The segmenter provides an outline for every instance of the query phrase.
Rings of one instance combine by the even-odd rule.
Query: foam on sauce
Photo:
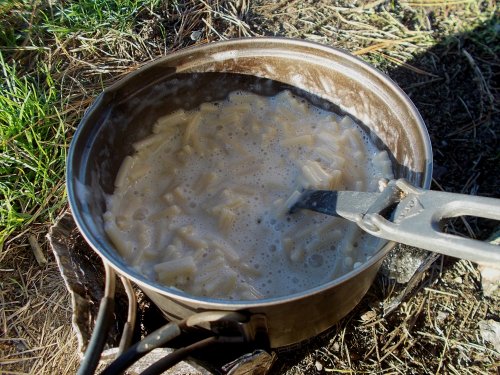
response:
[[[379,240],[362,232],[356,225],[345,220],[307,211],[288,214],[289,198],[304,188],[375,191],[381,178],[392,179],[392,171],[387,154],[376,149],[366,133],[351,119],[320,109],[286,91],[272,97],[259,96],[245,92],[234,92],[224,101],[203,104],[197,109],[189,112],[179,111],[158,119],[151,136],[134,144],[137,152],[126,160],[118,173],[115,192],[108,200],[105,215],[105,229],[118,250],[132,266],[151,279],[194,295],[225,299],[243,300],[281,296],[312,288],[343,275],[364,262],[381,246]]]

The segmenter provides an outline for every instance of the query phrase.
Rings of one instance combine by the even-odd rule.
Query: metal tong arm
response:
[[[466,259],[478,263],[491,265],[500,269],[500,247],[486,242],[458,236],[442,232],[440,223],[443,219],[465,215],[500,220],[500,200],[491,198],[444,192],[426,190],[415,187],[403,179],[391,181],[379,198],[361,218],[357,220],[357,224],[365,231],[375,236],[455,257]],[[391,197],[392,204],[399,202],[389,220],[381,215],[381,211],[389,206],[387,197]]]

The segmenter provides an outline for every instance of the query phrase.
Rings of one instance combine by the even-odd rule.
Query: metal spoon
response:
[[[377,237],[476,262],[500,268],[500,247],[489,243],[442,232],[440,223],[443,219],[465,215],[500,220],[500,199],[427,190],[415,187],[404,179],[391,180],[381,193],[375,192],[305,190],[291,208],[290,214],[299,209],[308,209],[329,215],[342,217],[354,222],[363,230]]]

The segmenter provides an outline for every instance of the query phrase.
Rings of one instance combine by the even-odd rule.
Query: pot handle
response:
[[[443,219],[465,215],[491,219],[500,220],[500,199],[445,192],[427,190],[415,187],[403,179],[395,180],[395,188],[399,189],[403,196],[393,213],[390,221],[377,212],[367,212],[357,223],[363,230],[375,236],[447,255],[472,261],[477,263],[500,268],[500,247],[486,242],[458,236],[442,232],[440,223]]]

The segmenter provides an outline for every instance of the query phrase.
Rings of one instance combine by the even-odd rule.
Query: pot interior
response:
[[[304,42],[275,39],[257,39],[216,43],[170,55],[146,66],[104,91],[85,115],[73,139],[68,157],[67,176],[68,194],[74,216],[81,231],[91,245],[116,268],[137,281],[151,285],[152,282],[128,268],[104,233],[102,215],[106,209],[105,196],[113,193],[116,174],[125,156],[133,153],[132,144],[151,133],[153,124],[158,117],[180,108],[188,110],[198,107],[201,103],[224,99],[231,91],[242,90],[269,96],[288,90],[321,108],[341,114],[348,114],[366,130],[378,148],[387,150],[392,160],[396,177],[404,177],[417,186],[428,187],[430,183],[432,156],[428,136],[423,122],[408,98],[386,77],[356,58],[334,49]]]

